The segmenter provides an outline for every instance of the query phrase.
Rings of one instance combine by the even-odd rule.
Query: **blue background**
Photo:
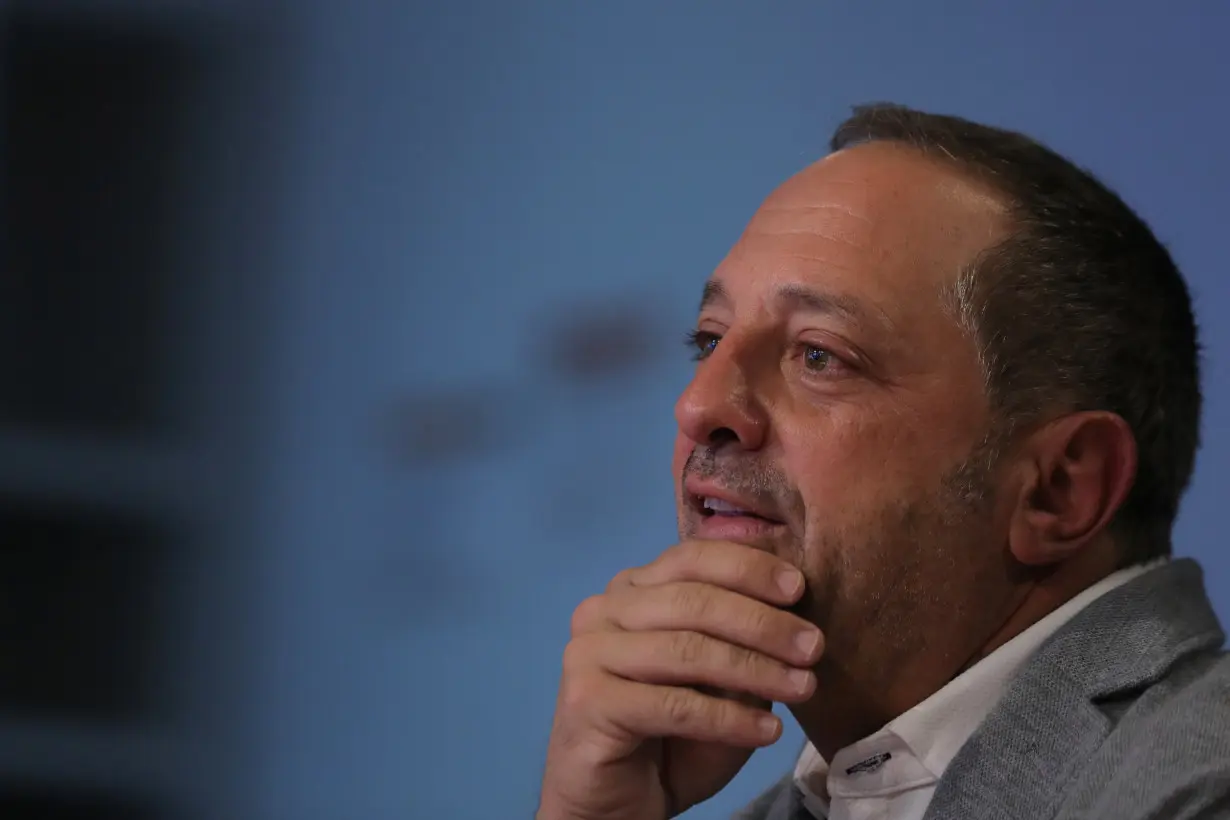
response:
[[[119,454],[35,441],[28,457],[44,477],[99,475],[97,492],[166,498],[206,520],[186,569],[197,590],[167,611],[177,636],[182,722],[153,736],[66,735],[34,726],[31,743],[0,740],[0,772],[36,759],[83,780],[150,782],[205,817],[286,820],[532,817],[571,609],[623,567],[650,561],[676,536],[669,467],[674,401],[692,367],[678,341],[693,320],[699,289],[765,195],[792,173],[823,155],[830,132],[855,103],[886,99],[1024,130],[1095,170],[1143,214],[1173,251],[1193,287],[1206,349],[1205,443],[1177,533],[1178,552],[1202,559],[1221,615],[1230,617],[1230,571],[1219,520],[1230,475],[1230,329],[1219,319],[1230,307],[1225,263],[1230,5],[1213,0],[1038,2],[574,1],[213,0],[44,0],[69,10],[109,7],[227,35],[214,63],[224,67],[198,122],[200,203],[210,228],[193,233],[194,261],[211,275],[182,281],[202,336],[180,369],[200,375],[194,410],[205,433],[183,455]],[[724,818],[790,767],[802,737],[793,729],[691,818]],[[94,468],[117,458],[133,469],[131,481]]]
[[[886,99],[1026,130],[1100,174],[1140,211],[1174,252],[1193,289],[1207,349],[1205,443],[1177,537],[1178,551],[1203,560],[1222,616],[1230,615],[1230,573],[1218,517],[1230,474],[1230,437],[1226,432],[1230,338],[1220,317],[1230,306],[1224,247],[1230,168],[1226,153],[1229,7],[1211,2],[947,3],[461,3],[397,19],[359,12],[329,39],[355,53],[335,79],[352,103],[327,131],[347,177],[384,181],[337,201],[331,189],[310,194],[328,228],[312,241],[322,268],[365,245],[364,287],[321,288],[316,309],[296,316],[303,339],[316,321],[338,329],[368,323],[368,344],[321,349],[334,368],[304,388],[303,401],[320,407],[303,435],[346,434],[338,422],[384,388],[473,386],[498,409],[500,448],[392,477],[366,467],[363,455],[340,444],[335,456],[298,465],[300,492],[344,502],[295,521],[304,608],[286,616],[319,619],[363,672],[340,674],[331,647],[311,640],[298,662],[365,706],[326,717],[343,746],[307,740],[309,703],[285,707],[280,742],[301,752],[285,761],[286,784],[331,772],[302,807],[366,795],[391,807],[403,793],[420,817],[525,816],[532,810],[570,609],[622,567],[652,559],[675,535],[668,468],[673,402],[690,369],[671,336],[691,322],[700,284],[724,254],[764,195],[794,171],[822,155],[828,134],[853,103]],[[533,352],[544,314],[600,310],[612,300],[632,300],[661,318],[661,352],[643,367],[593,386],[556,383]],[[392,640],[354,616],[354,600],[338,599],[336,613],[306,606],[336,590],[340,543],[351,562],[363,551],[410,549],[455,574],[444,598]],[[801,736],[790,732],[773,750],[760,753],[728,790],[689,816],[723,818],[790,766]]]
[[[1179,551],[1203,559],[1222,615],[1230,614],[1230,573],[1217,518],[1230,470],[1226,416],[1230,338],[1219,318],[1230,306],[1224,247],[1230,167],[1225,150],[1228,6],[1215,3],[733,3],[449,3],[425,7],[367,2],[319,11],[307,40],[318,69],[302,79],[298,131],[306,135],[294,199],[296,273],[305,285],[285,316],[287,402],[297,408],[282,435],[292,444],[279,464],[285,577],[273,611],[289,635],[265,718],[276,757],[269,794],[279,816],[342,817],[357,805],[377,817],[523,817],[532,812],[570,610],[621,568],[649,560],[673,540],[674,524],[668,468],[673,402],[690,367],[673,338],[691,322],[698,289],[765,194],[794,171],[822,155],[828,134],[853,103],[888,99],[1026,130],[1097,172],[1141,212],[1176,255],[1194,290],[1207,348],[1205,442],[1177,537]],[[364,417],[392,396],[469,390],[495,419],[487,447],[393,471],[362,443]],[[644,306],[660,352],[593,385],[554,376],[538,347],[552,315],[603,316],[612,302]],[[792,732],[693,817],[725,817],[789,766],[801,740]],[[371,594],[385,561],[415,573]]]

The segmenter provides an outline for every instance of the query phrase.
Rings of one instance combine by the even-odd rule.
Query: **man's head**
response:
[[[810,587],[800,611],[827,631],[826,677],[836,688],[882,687],[895,676],[913,675],[900,698],[931,692],[987,646],[1051,578],[1065,578],[1067,594],[1117,567],[1169,553],[1169,533],[1194,462],[1200,411],[1196,333],[1187,289],[1167,252],[1125,204],[1092,177],[1023,135],[894,106],[858,108],[835,133],[830,156],[801,172],[769,197],[706,287],[694,341],[700,363],[676,410],[680,431],[674,455],[682,536],[745,541],[773,551],[804,569]],[[760,517],[724,516],[703,509],[705,496],[755,511]]]

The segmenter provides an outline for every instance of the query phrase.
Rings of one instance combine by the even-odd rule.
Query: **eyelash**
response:
[[[685,334],[685,345],[693,351],[692,357],[693,361],[704,361],[713,351],[710,345],[715,345],[721,338],[718,334],[701,330],[691,330]],[[804,352],[811,350],[821,352],[827,357],[823,368],[811,372],[825,372],[834,364],[842,367],[845,363],[831,351],[818,345],[802,344],[800,346]]]
[[[685,335],[684,344],[693,352],[691,357],[693,361],[702,361],[713,351],[704,349],[711,343],[715,343],[721,339],[718,335],[706,331],[698,330],[690,330]]]

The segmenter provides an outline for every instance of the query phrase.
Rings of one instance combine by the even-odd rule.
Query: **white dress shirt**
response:
[[[1013,675],[1047,638],[1098,597],[1165,562],[1161,561],[1117,571],[1079,594],[987,656],[924,701],[894,720],[879,732],[838,751],[829,765],[810,743],[806,746],[795,768],[794,781],[802,793],[804,805],[817,820],[922,820],[940,777],[959,750],[994,707]]]

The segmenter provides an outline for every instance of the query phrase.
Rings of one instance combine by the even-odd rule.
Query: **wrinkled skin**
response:
[[[1135,461],[1131,435],[1119,418],[1093,413],[1056,417],[1003,446],[987,399],[976,343],[947,298],[962,271],[1010,230],[1003,201],[953,166],[900,146],[873,144],[841,151],[799,173],[768,198],[707,285],[695,330],[696,372],[675,407],[679,430],[673,453],[681,541],[650,565],[621,573],[604,593],[586,601],[575,611],[544,778],[538,820],[655,820],[676,814],[722,789],[757,748],[780,736],[769,702],[785,703],[823,756],[872,733],[937,690],[959,672],[1114,567],[1114,557],[1101,532],[1131,484]],[[801,585],[787,593],[774,579],[793,571]],[[712,515],[704,498],[730,507]]]
[[[978,453],[991,421],[975,346],[940,297],[959,272],[1005,233],[1004,210],[997,199],[949,169],[896,146],[876,144],[833,155],[792,179],[767,200],[709,282],[721,287],[699,311],[698,371],[678,402],[674,472],[680,480],[679,527],[685,539],[703,533],[703,518],[682,489],[685,467],[724,486],[758,486],[772,515],[786,524],[743,539],[800,567],[808,578],[808,595],[796,610],[825,631],[827,644],[818,696],[796,714],[841,739],[868,734],[936,689],[977,651],[1017,602],[1007,578],[1014,568],[1006,551],[993,550],[992,492]],[[805,289],[833,305],[778,295],[788,289]]]

